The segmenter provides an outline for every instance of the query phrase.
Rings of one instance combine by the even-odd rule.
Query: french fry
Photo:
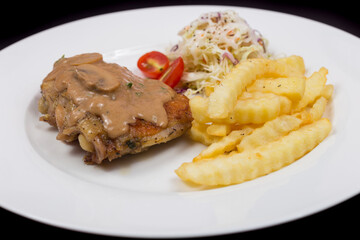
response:
[[[209,102],[208,113],[211,118],[218,119],[223,119],[228,117],[230,112],[232,111],[236,103],[237,97],[244,91],[245,87],[251,84],[255,80],[258,75],[264,74],[265,65],[267,61],[264,59],[258,59],[254,60],[249,60],[242,62],[235,66],[231,72],[224,78],[221,83],[214,88],[214,92],[210,94],[209,98]]]
[[[192,126],[189,132],[190,138],[194,140],[195,141],[200,142],[205,145],[209,145],[220,140],[221,138],[222,137],[213,136],[208,134],[207,131],[206,132],[208,126],[200,123],[193,119]]]
[[[221,155],[213,160],[193,162],[183,163],[175,172],[182,180],[204,185],[212,186],[236,184],[257,178],[278,170],[290,164],[303,156],[314,148],[327,137],[331,130],[331,124],[329,120],[325,119],[321,119],[311,124],[306,125],[295,131],[293,131],[278,140],[248,151],[232,154],[228,156]]]
[[[325,84],[327,80],[326,75],[328,74],[328,70],[326,68],[322,67],[318,72],[314,72],[306,81],[304,96],[303,97],[294,108],[294,112],[300,111],[310,104],[314,102],[321,94],[324,88]]]
[[[326,84],[328,85],[325,85],[321,92],[321,96],[326,98],[327,100],[331,99],[332,96],[334,91],[334,85],[330,84]]]
[[[310,110],[309,111],[312,121],[316,121],[320,119],[325,111],[327,103],[328,102],[326,98],[325,97],[321,97],[317,99]]]
[[[269,120],[273,119],[282,114],[286,114],[290,112],[292,103],[288,98],[270,93],[244,93],[244,96],[238,99],[233,111],[229,115],[226,119],[213,119],[209,117],[206,111],[209,102],[208,98],[197,96],[190,100],[190,106],[192,113],[193,117],[197,122],[202,123],[209,123],[211,122],[221,124],[247,124],[251,123],[256,124],[263,123]]]
[[[251,85],[256,79],[262,76],[274,76],[283,77],[302,76],[305,70],[302,58],[297,56],[292,56],[290,57],[276,60],[262,59],[250,59],[242,62],[235,66],[230,73],[226,75],[219,85],[215,86],[214,92],[210,94],[209,98],[208,115],[214,119],[223,119],[229,116],[229,114],[234,108],[238,96],[240,96],[247,86]]]
[[[223,137],[227,135],[228,135],[231,130],[231,126],[228,124],[218,124],[214,123],[214,124],[208,126],[207,128],[207,132],[209,135]]]
[[[305,89],[305,76],[299,77],[290,77],[284,78],[266,79],[268,78],[257,79],[251,86],[247,87],[247,91],[252,92],[258,92],[273,93],[287,97],[292,101],[295,102],[299,101],[303,96]]]
[[[297,160],[318,145],[331,132],[331,123],[322,117],[334,91],[334,85],[326,84],[328,71],[324,66],[309,77],[305,77],[305,66],[302,58],[298,56],[292,56],[275,60],[265,59],[257,59],[247,60],[237,65],[216,88],[207,89],[205,97],[197,96],[190,99],[190,106],[194,120],[190,132],[191,138],[208,146],[198,156],[194,157],[192,162],[182,164],[175,172],[182,180],[210,186],[236,184],[262,176],[277,170]]]
[[[249,127],[244,127],[243,129],[237,130],[232,131],[230,134],[224,137],[220,140],[211,144],[208,148],[204,149],[198,156],[193,159],[193,161],[199,161],[202,159],[210,158],[212,157],[216,157],[216,156],[235,149],[236,145],[239,144],[242,139],[253,131],[253,128]]]
[[[282,114],[289,113],[291,108],[291,102],[288,98],[270,93],[263,94],[261,93],[253,93],[251,97],[239,98],[233,112],[234,116],[233,117],[236,123],[245,124],[253,123],[256,124],[263,123],[267,121],[271,120]]]
[[[208,107],[208,98],[203,97],[199,96],[194,96],[194,97],[190,99],[189,103],[192,114],[192,116],[197,122],[202,123],[207,123],[212,122],[212,120],[208,115],[207,111]]]
[[[294,116],[288,115],[283,115],[278,117],[273,120],[266,122],[263,126],[256,129],[249,135],[243,138],[243,139],[237,146],[237,150],[240,152],[244,151],[245,149],[248,150],[256,148],[260,146],[276,140],[287,134],[291,131],[298,129],[300,127],[302,120]]]
[[[266,71],[265,77],[299,77],[304,76],[305,72],[305,66],[303,58],[299,56],[293,55],[292,56],[281,58],[274,60],[269,60],[272,62],[267,66],[268,68]]]

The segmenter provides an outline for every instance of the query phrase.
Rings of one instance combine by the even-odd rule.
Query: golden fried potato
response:
[[[291,131],[298,129],[300,127],[302,120],[294,116],[287,115],[283,115],[278,117],[273,120],[266,122],[263,126],[256,129],[249,135],[243,138],[241,142],[237,145],[237,149],[240,153],[241,151],[253,149],[271,142],[276,140],[287,134]]]
[[[249,85],[256,79],[258,75],[264,74],[265,66],[267,61],[264,59],[257,59],[255,60],[249,60],[242,62],[235,66],[231,72],[224,78],[221,83],[214,88],[214,92],[210,94],[209,99],[208,115],[214,119],[223,119],[228,117],[230,112],[232,111],[236,103],[237,98],[245,89]]]
[[[208,126],[204,124],[200,123],[193,119],[192,126],[189,132],[190,138],[205,145],[209,145],[220,140],[221,138],[222,137],[213,136],[208,134],[207,131],[206,132]]]
[[[267,66],[266,73],[263,75],[266,77],[296,77],[300,76],[300,77],[304,76],[305,72],[305,64],[303,58],[299,56],[293,55],[291,56],[277,59],[273,60],[269,60],[269,64]]]
[[[222,155],[214,159],[195,162],[183,163],[175,172],[182,180],[204,185],[212,186],[236,184],[257,178],[278,170],[300,158],[317,146],[322,141],[327,137],[331,130],[331,124],[329,120],[325,119],[321,119],[311,124],[303,126],[299,129],[292,132],[276,141],[271,142],[267,144],[254,149],[232,154],[230,156]]]
[[[207,98],[200,96],[194,96],[194,97],[190,99],[189,103],[192,114],[192,116],[197,122],[202,123],[210,123],[213,121],[212,120],[208,115],[207,111],[208,107],[208,98]]]
[[[322,67],[318,72],[314,72],[307,80],[306,78],[305,90],[303,98],[299,101],[297,105],[295,106],[293,111],[295,112],[299,111],[303,109],[308,105],[314,102],[321,94],[323,90],[327,80],[326,75],[328,74],[328,70],[326,68]]]
[[[190,101],[190,106],[192,113],[193,118],[200,123],[234,124],[256,124],[263,123],[269,120],[271,120],[282,114],[286,114],[290,112],[292,103],[288,98],[274,94],[270,93],[262,93],[259,92],[255,93],[247,93],[243,96],[238,99],[235,106],[233,110],[229,115],[229,116],[223,119],[213,119],[208,115],[206,110],[209,104],[209,99],[199,96],[194,97]]]
[[[247,87],[247,91],[252,92],[259,92],[272,93],[284,96],[290,99],[291,101],[296,102],[300,100],[303,96],[305,89],[305,76],[300,76],[298,77],[276,78],[267,78],[257,79],[251,86]]]
[[[238,97],[245,91],[246,87],[252,84],[257,78],[265,76],[268,77],[292,77],[303,76],[305,71],[304,63],[301,57],[297,56],[289,56],[291,57],[276,60],[264,59],[249,59],[240,63],[234,67],[230,73],[226,75],[219,85],[215,86],[214,91],[210,94],[209,99],[208,115],[214,119],[223,119],[228,117],[230,112],[234,109]]]
[[[240,97],[235,106],[233,112],[232,120],[237,123],[244,124],[254,123],[255,124],[263,123],[267,121],[271,120],[282,114],[290,113],[291,107],[291,102],[288,98],[271,93],[249,93],[244,97]]]
[[[332,96],[334,91],[334,85],[330,84],[326,84],[328,85],[325,85],[321,92],[321,96],[326,98],[327,100],[331,99]]]
[[[228,135],[231,130],[231,125],[227,124],[218,124],[214,123],[214,124],[209,125],[206,130],[209,135],[223,137],[227,135]]]
[[[189,163],[184,163],[175,171],[182,180],[210,186],[236,184],[262,176],[277,170],[297,160],[318,145],[331,132],[331,123],[322,117],[334,91],[334,86],[330,84],[326,85],[328,70],[323,67],[309,77],[305,77],[305,66],[302,58],[298,56],[292,56],[275,60],[265,59],[257,59],[247,60],[237,65],[216,88],[207,89],[205,97],[197,96],[190,99],[190,108],[194,119],[190,134],[193,139],[209,146]]]
[[[237,144],[239,144],[242,139],[248,135],[253,131],[253,128],[247,126],[242,129],[233,131],[228,135],[224,137],[218,141],[213,143],[207,148],[202,151],[198,156],[193,159],[193,161],[199,161],[202,159],[211,158],[224,153],[227,152],[234,150]]]
[[[309,111],[312,121],[316,121],[320,119],[323,115],[325,111],[328,100],[324,97],[321,97],[317,99],[310,110]]]

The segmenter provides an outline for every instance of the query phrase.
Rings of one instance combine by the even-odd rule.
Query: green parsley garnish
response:
[[[59,62],[61,60],[65,58],[65,54],[64,54],[57,60],[56,60],[55,64]]]

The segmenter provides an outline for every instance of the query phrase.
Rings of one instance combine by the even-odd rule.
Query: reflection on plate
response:
[[[205,146],[191,141],[185,136],[164,145],[155,146],[146,152],[99,166],[86,166],[82,160],[83,154],[78,146],[63,143],[55,140],[57,132],[46,124],[38,121],[37,103],[42,79],[51,70],[53,61],[63,55],[69,56],[86,52],[101,52],[107,62],[115,62],[136,72],[136,61],[141,54],[150,50],[160,50],[177,41],[177,33],[184,25],[204,12],[230,9],[230,7],[206,6],[168,7],[144,9],[114,13],[80,20],[39,33],[0,51],[0,75],[8,80],[8,89],[1,97],[1,107],[9,113],[7,118],[1,118],[3,155],[0,171],[1,206],[12,211],[39,221],[65,228],[108,235],[140,237],[192,237],[245,231],[273,225],[302,217],[332,206],[358,193],[360,189],[358,169],[360,164],[356,160],[356,149],[359,113],[353,110],[360,99],[356,92],[360,89],[356,77],[360,75],[355,58],[360,53],[359,39],[332,27],[302,18],[268,11],[236,7],[232,8],[269,39],[271,52],[282,54],[296,54],[303,57],[310,73],[324,65],[329,69],[328,81],[335,85],[336,92],[328,114],[333,122],[333,130],[330,136],[309,154],[293,164],[276,172],[249,182],[219,189],[205,189],[185,184],[173,172],[182,162],[191,161]],[[162,18],[172,19],[163,24],[162,30],[149,28]],[[336,49],[339,41],[343,42],[349,49]],[[149,20],[140,24],[136,19],[140,15]]]

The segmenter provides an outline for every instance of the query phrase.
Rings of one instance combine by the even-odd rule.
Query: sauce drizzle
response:
[[[164,104],[174,98],[176,93],[170,87],[158,80],[144,79],[135,75],[127,69],[116,64],[104,62],[101,54],[95,53],[88,53],[74,56],[70,58],[61,58],[54,64],[54,68],[43,81],[55,81],[54,90],[60,94],[67,94],[67,96],[76,106],[67,118],[67,127],[76,126],[77,122],[84,118],[88,112],[100,117],[103,123],[104,128],[110,138],[116,138],[128,132],[130,123],[135,123],[136,119],[142,119],[165,128],[168,122],[167,114],[164,108]]]

